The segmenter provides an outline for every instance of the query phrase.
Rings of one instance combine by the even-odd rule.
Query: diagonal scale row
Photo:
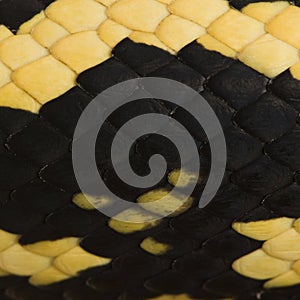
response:
[[[24,109],[37,112],[41,105],[61,95],[74,86],[77,75],[111,57],[111,49],[123,39],[128,37],[135,41],[155,46],[173,53],[178,51],[194,40],[210,50],[218,51],[226,56],[239,59],[244,63],[269,77],[273,78],[289,68],[296,78],[300,78],[299,45],[299,34],[297,28],[299,24],[300,8],[285,1],[253,3],[243,8],[242,12],[230,7],[226,0],[213,0],[213,4],[207,0],[189,0],[188,6],[184,0],[169,1],[145,0],[96,1],[92,0],[58,0],[20,27],[16,37],[4,26],[0,26],[0,70],[2,74],[0,80],[0,105]]]
[[[258,206],[266,195],[263,205],[276,212],[271,218],[282,216],[299,217],[299,204],[295,201],[293,209],[287,204],[286,211],[279,201],[283,199],[278,193],[297,196],[298,186],[295,172],[299,171],[297,155],[291,160],[290,147],[285,147],[291,134],[297,146],[297,119],[299,107],[290,93],[296,93],[299,82],[288,73],[284,73],[271,83],[262,75],[241,63],[217,53],[206,50],[196,42],[185,47],[176,57],[160,49],[124,40],[113,49],[114,57],[82,73],[77,80],[80,87],[75,87],[63,95],[43,106],[39,116],[28,112],[2,108],[1,126],[6,143],[1,158],[13,172],[0,179],[2,189],[9,189],[10,199],[4,206],[0,217],[2,230],[21,235],[19,242],[8,253],[12,258],[19,248],[34,249],[36,244],[46,240],[46,250],[50,249],[53,242],[68,237],[75,237],[84,251],[99,258],[112,257],[112,272],[91,276],[87,285],[105,294],[103,283],[105,278],[126,270],[136,262],[136,257],[140,258],[141,268],[133,272],[154,275],[153,279],[144,278],[142,292],[175,293],[187,293],[198,298],[213,294],[218,289],[222,295],[238,295],[242,291],[232,290],[237,284],[228,284],[227,288],[220,284],[218,274],[222,273],[223,282],[238,280],[258,289],[260,283],[250,281],[230,271],[232,261],[258,248],[261,244],[242,238],[228,229],[232,221]],[[68,145],[81,112],[92,98],[108,86],[125,79],[153,74],[177,79],[200,91],[215,110],[223,126],[228,144],[229,155],[228,172],[229,178],[225,179],[224,187],[204,212],[190,207],[190,201],[177,212],[182,216],[172,216],[167,222],[136,224],[132,223],[126,224],[106,219],[95,211],[78,191],[72,168]],[[167,182],[147,192],[126,191],[125,195],[130,199],[146,202],[165,193],[168,186],[177,184],[178,174],[177,165],[172,164]],[[171,108],[172,115],[191,128],[191,133],[198,143],[203,145],[203,157],[206,157],[205,138],[179,108]],[[31,282],[36,285],[61,281],[62,277],[52,268],[38,275],[33,274]],[[171,109],[162,103],[149,101],[145,108],[169,114]],[[120,124],[120,119],[112,117],[104,130],[111,135]],[[137,143],[136,154],[147,160],[147,144]],[[143,217],[143,211],[124,211],[129,220]],[[160,282],[180,281],[184,275],[188,280],[185,285],[161,285]],[[224,256],[213,250],[218,240],[224,252]],[[108,183],[115,182],[108,169],[105,178]],[[184,182],[178,183],[184,186],[194,174],[186,174]],[[105,205],[109,204],[109,199],[102,197],[96,200]],[[15,272],[7,262],[4,255],[4,268]],[[256,116],[255,125],[247,121],[250,116]],[[66,267],[73,268],[73,261],[67,260]],[[163,212],[166,207],[157,207],[155,213]],[[150,143],[159,143],[161,149],[163,144],[148,137]],[[285,81],[294,87],[287,90],[284,85]],[[243,88],[244,99],[240,97],[240,84]],[[244,246],[234,249],[237,240]],[[13,164],[18,157],[18,173]],[[64,271],[71,277],[77,272]],[[111,82],[103,81],[109,73]],[[199,57],[207,62],[199,65]],[[177,203],[175,197],[168,204]],[[22,169],[21,161],[28,163]],[[201,176],[203,181],[206,175],[205,170]],[[6,152],[16,155],[13,159]],[[179,247],[178,240],[185,241]],[[174,266],[170,270],[170,259]],[[20,221],[11,223],[11,219]],[[45,199],[42,206],[40,199]],[[262,215],[259,220],[266,219]],[[199,287],[199,281],[204,288]]]
[[[95,95],[106,87],[101,85],[101,78],[107,78],[104,73],[118,67],[122,76],[115,74],[111,84],[123,79],[152,74],[159,76],[178,76],[180,80],[201,91],[219,113],[230,145],[229,173],[233,172],[229,184],[209,208],[208,212],[190,211],[180,217],[172,219],[164,234],[159,234],[166,224],[151,224],[159,230],[151,232],[147,223],[140,228],[133,226],[124,230],[124,224],[109,222],[109,226],[118,233],[126,234],[135,233],[142,234],[132,241],[132,248],[139,246],[153,255],[160,254],[172,259],[180,257],[174,266],[175,270],[166,271],[149,279],[142,287],[136,283],[143,292],[176,293],[186,292],[197,297],[218,297],[206,292],[219,290],[222,295],[228,295],[224,282],[232,280],[235,284],[227,286],[232,289],[238,280],[256,289],[257,283],[227,272],[233,260],[259,247],[258,243],[244,239],[239,240],[249,245],[241,250],[235,249],[232,254],[219,260],[207,253],[195,253],[195,261],[187,254],[199,246],[190,241],[196,238],[199,243],[225,230],[226,234],[218,236],[220,244],[224,247],[229,236],[237,240],[236,235],[226,230],[231,221],[260,204],[263,196],[269,194],[263,205],[278,214],[272,217],[284,216],[299,217],[299,205],[295,198],[292,206],[282,200],[286,196],[297,195],[299,179],[295,174],[299,169],[297,151],[286,145],[297,145],[298,131],[297,119],[299,108],[299,82],[293,79],[288,71],[280,75],[270,84],[264,76],[240,63],[204,49],[196,42],[189,45],[178,54],[179,62],[171,55],[158,49],[137,45],[125,40],[114,49],[115,57],[83,73],[77,80],[79,84],[88,94],[76,87],[42,107],[41,116],[52,124],[36,121],[37,115],[26,114],[12,118],[20,120],[19,128],[9,128],[9,110],[5,111],[2,120],[1,131],[5,131],[2,135],[11,152],[19,159],[16,163],[20,169],[7,179],[1,177],[1,187],[19,191],[19,196],[12,197],[17,203],[11,202],[2,215],[12,212],[14,219],[21,220],[18,228],[7,227],[13,225],[8,221],[11,216],[1,216],[1,228],[11,232],[23,234],[19,243],[31,245],[42,239],[38,234],[36,239],[22,226],[33,218],[37,227],[46,215],[46,222],[57,229],[63,228],[66,236],[76,235],[84,237],[81,247],[85,250],[98,256],[110,256],[102,244],[95,243],[99,238],[97,234],[91,235],[85,239],[99,224],[91,222],[93,212],[84,213],[69,205],[71,194],[77,191],[70,170],[70,157],[64,156],[78,116],[84,107],[92,99],[88,95]],[[38,192],[34,200],[30,194],[26,199],[28,206],[37,210],[44,209],[41,216],[26,215],[29,211],[24,210],[26,222],[22,223],[21,217],[16,217],[20,210],[19,206],[26,186],[28,194],[38,190],[39,182],[29,182],[41,167],[42,191],[49,182],[48,191],[53,191],[57,185],[60,189],[59,200],[62,200],[62,188],[66,194],[62,202],[48,201],[49,207],[38,206]],[[122,255],[122,248],[114,256],[119,257],[113,264],[113,268],[127,275],[126,270],[136,255],[146,266],[153,263],[152,271],[159,273],[165,269],[156,260],[139,251],[131,255]],[[97,275],[88,280],[88,286],[104,294],[103,282],[105,278],[114,277],[116,272]],[[43,278],[65,279],[61,274],[51,268],[30,281],[37,285],[46,283]],[[192,276],[191,269],[185,270],[186,264],[179,260],[202,262],[207,260],[209,266],[201,265],[203,272],[197,277]],[[57,60],[46,58],[44,68],[49,72],[49,68],[56,65],[56,72],[66,71],[63,76],[75,74]],[[82,228],[64,222],[67,215],[82,220]],[[113,236],[112,230],[102,238],[111,237],[112,244],[122,245],[120,236]],[[82,197],[78,195],[72,200],[82,208],[90,208]],[[123,295],[124,299],[138,298],[141,291],[137,289]],[[3,156],[1,160],[14,169],[15,158]],[[190,274],[192,283],[183,284],[181,274]],[[176,242],[179,236],[189,237],[182,248]],[[207,250],[213,251],[216,239],[206,243]],[[199,286],[210,276],[214,277],[205,286],[205,293]],[[170,184],[176,183],[176,170],[169,175]],[[76,290],[73,286],[67,299],[76,299]],[[156,63],[152,64],[154,57],[149,56],[146,61],[148,51],[155,51]],[[143,60],[136,62],[136,54],[143,50]],[[174,115],[184,120],[184,116],[178,108]],[[200,134],[195,129],[194,136],[203,142]],[[49,137],[49,141],[45,138],[40,144],[35,142],[43,138],[43,134]],[[34,162],[23,166],[20,161],[29,160]],[[7,253],[18,253],[19,245]],[[203,87],[204,78],[208,79],[208,89]],[[87,294],[95,295],[85,285],[82,291],[89,290]],[[75,272],[63,270],[63,274],[69,274],[73,276]],[[223,279],[221,285],[218,274],[224,272]],[[211,58],[212,64],[199,61]],[[250,116],[256,116],[255,124],[251,123]],[[239,84],[243,87],[243,97],[241,97]],[[139,148],[141,154],[145,153],[142,144]],[[209,36],[205,35],[205,41],[212,42]],[[45,229],[43,238],[50,238]],[[211,266],[216,259],[214,270],[210,271]],[[233,296],[242,291],[230,291]],[[47,145],[52,145],[51,152],[47,151]],[[219,84],[227,77],[228,83]],[[34,86],[33,91],[39,96],[39,92]],[[91,77],[96,77],[98,81],[92,82]],[[44,19],[42,13],[36,20]],[[54,150],[51,142],[58,146]],[[168,109],[159,107],[160,112]],[[225,267],[223,261],[230,261]],[[192,234],[190,228],[197,229]],[[266,86],[270,92],[265,94]],[[35,141],[26,143],[30,138]],[[76,106],[73,100],[76,94]],[[45,249],[51,248],[51,242]],[[7,151],[7,146],[0,151]],[[245,160],[240,156],[245,153]],[[108,199],[98,199],[104,202]],[[35,132],[40,128],[41,133]],[[175,238],[172,234],[175,229]]]
[[[233,269],[244,276],[260,280],[269,280],[264,283],[264,288],[272,288],[296,285],[300,283],[300,219],[283,218],[260,222],[250,222],[246,223],[238,222],[233,225],[234,229],[242,234],[254,239],[264,241],[262,248],[248,254],[236,260],[233,264]]]

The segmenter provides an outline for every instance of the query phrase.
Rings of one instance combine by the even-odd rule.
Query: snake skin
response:
[[[1,299],[20,299],[24,300],[45,299],[81,300],[100,299],[140,300],[158,297],[163,294],[186,294],[196,299],[211,299],[232,298],[238,300],[267,299],[298,300],[299,286],[274,290],[265,290],[262,286],[263,282],[243,277],[232,270],[231,265],[234,260],[260,247],[262,243],[238,234],[230,226],[235,221],[254,221],[286,216],[297,219],[300,215],[300,205],[297,199],[300,188],[300,133],[299,129],[300,93],[300,81],[293,79],[289,71],[283,73],[272,81],[242,63],[208,50],[194,42],[185,47],[175,56],[155,47],[134,43],[126,38],[113,49],[113,57],[103,63],[84,72],[77,78],[77,86],[65,94],[43,105],[38,115],[25,111],[0,107],[0,163],[5,172],[0,172],[0,229],[21,235],[19,242],[24,245],[71,236],[82,238],[80,246],[87,251],[99,255],[114,258],[107,266],[86,270],[79,277],[40,288],[29,285],[26,277],[11,276],[0,278]],[[222,187],[212,203],[202,210],[194,206],[180,216],[167,218],[157,227],[124,236],[118,234],[108,226],[108,218],[98,212],[82,210],[72,203],[72,196],[79,191],[72,169],[70,146],[74,130],[80,114],[93,97],[108,87],[124,80],[140,76],[166,77],[185,83],[201,93],[213,108],[220,120],[225,133],[228,150],[227,172]],[[198,145],[204,166],[209,165],[209,147],[201,129],[195,125],[183,109],[150,98],[141,105],[145,111],[165,113],[178,120],[188,128]],[[0,1],[0,21],[15,30],[26,20],[48,5],[52,1],[32,1],[31,6],[22,7],[26,1]],[[133,159],[137,169],[143,171],[148,157],[159,150],[167,158],[169,171],[180,166],[176,153],[170,155],[168,143],[150,134],[146,139],[136,141]],[[108,143],[122,123],[135,114],[135,109],[123,111],[124,120],[117,115],[112,115],[101,132],[107,139]],[[151,255],[140,248],[140,242],[148,237],[173,246],[171,250],[160,256]],[[108,185],[118,185],[109,161],[103,155],[107,152],[98,145],[97,159],[102,163],[101,167]],[[134,199],[145,191],[133,191],[125,187],[119,190],[127,200]],[[204,168],[201,175],[203,181],[194,193],[195,197],[201,193],[209,168]],[[20,15],[8,18],[9,5],[20,8]],[[244,7],[247,1],[231,1],[232,5],[238,8]],[[158,185],[164,187],[169,184],[165,180]],[[105,240],[106,244],[98,244],[99,239]]]

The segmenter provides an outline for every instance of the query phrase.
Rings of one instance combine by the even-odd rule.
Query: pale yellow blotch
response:
[[[298,232],[293,228],[290,229],[275,237],[267,241],[263,244],[263,250],[270,255],[275,257],[287,260],[296,260],[300,259],[300,233]]]
[[[197,174],[192,173],[179,169],[175,169],[169,173],[168,176],[168,181],[171,185],[182,188],[186,187],[190,184],[194,182],[200,182],[199,175]]]
[[[10,82],[11,80],[11,73],[12,73],[10,69],[0,61],[0,87]]]
[[[300,276],[300,260],[297,261],[293,264],[292,269],[298,273]]]
[[[95,208],[89,200],[81,193],[77,194],[73,197],[72,202],[77,206],[85,210],[94,210]]]
[[[61,61],[67,65],[72,69],[78,73],[78,74],[94,66],[99,64],[107,59],[111,56],[111,48],[106,44],[100,40],[96,32],[97,31],[86,31],[73,34],[64,38],[56,43],[50,50],[54,57]]]
[[[300,8],[296,6],[291,5],[281,13],[271,20],[266,26],[266,30],[274,36],[291,45],[299,49],[300,49],[300,30],[299,32],[300,24]]]
[[[249,222],[245,223],[241,222],[237,222],[232,225],[233,229],[239,233],[248,237],[252,238],[256,240],[264,241],[272,238],[291,228],[292,228],[294,220],[295,219],[283,217],[274,219],[258,221]]]
[[[0,88],[0,106],[11,107],[11,108],[27,110],[36,113],[38,112],[41,106],[38,102],[25,92],[21,89],[17,87],[14,83],[13,84],[12,82],[5,85]]]
[[[41,255],[51,257],[55,257],[64,253],[68,251],[73,248],[79,244],[79,238],[69,237],[68,238],[58,239],[60,240],[48,241],[43,241],[32,244],[30,244],[23,246],[25,249],[31,252]]]
[[[158,242],[154,239],[150,237],[148,237],[141,242],[140,247],[147,252],[152,254],[155,255],[162,255],[172,249],[172,246],[167,244]]]
[[[43,104],[63,94],[74,86],[76,77],[75,73],[62,63],[50,55],[45,57],[23,67],[14,72],[12,77],[17,86],[18,86],[34,97],[37,101]]]
[[[290,71],[292,75],[295,79],[300,80],[300,60],[290,68]],[[300,226],[299,227],[300,229]],[[300,233],[300,230],[299,231]]]
[[[123,211],[115,216],[111,219],[110,219],[108,223],[109,227],[118,232],[123,234],[127,234],[148,229],[156,226],[162,221],[159,219],[154,220],[155,216],[157,219],[158,217],[140,208],[132,208]],[[125,221],[122,220],[127,220]]]
[[[235,271],[244,276],[259,280],[263,280],[272,278],[284,273],[290,271],[292,264],[292,262],[272,257],[266,254],[263,250],[260,249],[255,251],[236,260],[232,265],[232,267]]]
[[[17,243],[18,239],[19,239],[19,235],[13,234],[6,231],[0,229],[0,252],[6,249],[16,243]]]
[[[203,35],[199,38],[197,40],[198,43],[208,50],[218,52],[225,56],[229,57],[234,58],[237,56],[237,52],[232,49],[219,41],[211,36],[207,34]]]
[[[234,9],[231,9],[223,15],[210,25],[207,30],[209,34],[229,47],[237,51],[239,51],[247,45],[265,33],[264,24]]]
[[[35,286],[41,286],[48,285],[59,282],[65,280],[69,279],[71,276],[64,273],[60,271],[56,268],[51,266],[51,267],[48,268],[42,271],[31,276],[29,280],[29,283]]]
[[[299,59],[298,50],[290,45],[280,40],[269,34],[266,34],[258,39],[254,42],[247,46],[242,51],[238,56],[239,60],[261,73],[265,75],[270,78],[273,78],[280,74],[296,63]]]
[[[151,33],[147,33],[138,31],[133,31],[129,36],[129,38],[133,41],[137,43],[143,43],[148,45],[157,47],[165,50],[171,52],[173,52],[173,50],[172,50],[160,41],[155,35]]]
[[[300,275],[295,272],[296,271],[291,270],[270,280],[265,283],[264,284],[264,288],[268,289],[271,288],[275,288],[286,287],[295,285],[300,284]]]
[[[12,69],[15,70],[42,57],[48,55],[48,51],[43,47],[36,42],[28,33],[23,35],[18,35],[10,37],[3,41],[0,45],[0,58],[2,61],[4,63]]]
[[[54,2],[47,8],[45,12],[48,18],[59,24],[72,33],[88,30],[96,30],[101,23],[107,18],[105,13],[106,7],[97,2],[93,0],[59,0]]]
[[[39,272],[51,266],[52,260],[51,258],[35,254],[29,251],[28,251],[18,244],[16,244],[0,253],[0,268],[6,271],[15,275],[24,276],[29,276]]]
[[[294,225],[295,230],[297,230],[300,234],[300,218],[299,218],[294,222],[293,226]]]
[[[193,202],[193,198],[178,194],[179,195],[172,195],[170,191],[163,189],[159,189],[157,190],[153,190],[146,193],[139,197],[137,201],[144,209],[158,215],[167,216],[175,216],[180,214],[190,208]]]
[[[113,3],[119,1],[117,0],[95,0],[98,2],[106,6],[109,6],[113,4]]]
[[[277,1],[275,2],[268,2],[252,3],[243,8],[242,11],[243,13],[264,23],[268,22],[277,15],[290,5],[287,1]]]
[[[47,48],[49,48],[56,42],[69,34],[67,30],[66,30],[61,26],[51,20],[47,18],[45,18],[34,27],[31,34],[34,39],[43,46]]]
[[[84,194],[80,193],[78,194],[77,194],[73,197],[72,202],[79,207],[86,210],[93,210],[97,208],[102,208],[108,206],[112,204],[112,200],[107,197],[103,196],[92,196],[88,195],[87,198]]]
[[[124,26],[113,21],[109,19],[108,19],[102,23],[99,27],[97,31],[99,38],[112,48],[113,48],[121,41],[125,38],[129,36],[132,31]]]
[[[77,246],[69,251],[57,257],[54,261],[53,265],[59,270],[64,273],[72,276],[76,276],[81,271],[91,268],[108,264],[112,260],[109,258],[94,255],[85,251],[81,247]]]
[[[156,34],[159,39],[170,48],[177,52],[185,46],[194,40],[198,38],[206,32],[204,27],[185,19],[174,15],[170,15],[165,19],[161,22],[156,31]]]
[[[44,11],[43,11],[36,15],[28,21],[22,24],[19,29],[17,33],[18,34],[30,34],[32,30],[39,22],[45,18],[45,14]]]
[[[108,17],[121,24],[133,30],[148,32],[155,32],[158,25],[163,19],[169,15],[169,13],[165,5],[155,0],[120,0],[113,4],[108,8],[107,13]]]
[[[0,25],[0,43],[7,38],[11,36],[13,36],[13,34],[6,26],[2,25]]]
[[[157,0],[160,2],[167,5],[171,4],[174,0]]]
[[[227,0],[189,0],[187,3],[187,0],[174,0],[168,7],[169,11],[174,14],[184,18],[192,21],[204,27],[208,27],[211,23],[223,14],[230,8]]]

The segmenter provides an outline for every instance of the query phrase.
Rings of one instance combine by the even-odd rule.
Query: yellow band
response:
[[[111,49],[125,37],[130,37],[133,41],[149,44],[175,53],[195,39],[209,50],[218,51],[225,55],[239,59],[244,63],[269,77],[274,77],[290,68],[295,78],[300,79],[299,42],[300,8],[290,4],[286,1],[254,3],[247,6],[241,12],[231,8],[226,0],[176,0],[172,1],[160,0],[57,0],[45,10],[21,26],[16,37],[4,26],[0,26],[0,105],[24,109],[37,112],[41,105],[61,95],[74,86],[77,74],[102,62],[111,56]]]

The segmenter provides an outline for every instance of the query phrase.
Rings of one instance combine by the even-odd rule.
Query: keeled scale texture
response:
[[[0,283],[4,288],[3,292],[8,299],[96,299],[100,296],[106,299],[141,299],[154,297],[162,293],[179,294],[186,293],[198,298],[239,297],[245,300],[245,291],[249,291],[249,299],[257,299],[254,295],[262,290],[261,282],[244,278],[231,270],[231,263],[239,257],[260,247],[260,243],[239,235],[230,229],[230,223],[250,210],[261,219],[280,216],[299,217],[299,209],[296,201],[291,204],[282,203],[282,197],[275,197],[279,192],[294,195],[299,185],[299,155],[291,145],[298,145],[299,81],[293,79],[288,71],[271,81],[241,63],[204,49],[195,42],[184,48],[176,58],[159,50],[125,40],[114,49],[115,57],[84,73],[78,79],[79,85],[58,99],[50,102],[43,107],[39,116],[27,112],[1,108],[1,163],[8,172],[0,177],[2,206],[0,224],[2,229],[22,235],[20,244],[29,244],[42,240],[53,239],[68,236],[83,237],[82,247],[98,255],[114,256],[114,260],[107,270],[99,269],[89,271],[78,278],[41,289],[29,286],[26,279],[11,277],[1,279]],[[107,85],[138,76],[162,76],[176,79],[190,85],[201,92],[217,113],[222,123],[227,140],[229,153],[228,172],[223,188],[213,202],[203,211],[193,208],[181,216],[168,219],[157,227],[130,235],[122,248],[122,238],[107,226],[102,231],[103,239],[112,239],[110,249],[96,244],[100,237],[96,231],[107,223],[107,218],[95,212],[83,211],[71,203],[72,194],[79,191],[72,172],[69,146],[74,128],[79,115],[91,98],[107,86],[99,87],[102,78],[106,78],[109,73],[112,81]],[[160,257],[150,255],[139,248],[140,241],[149,236],[161,242],[174,245],[173,249]],[[170,113],[188,126],[190,118],[179,109],[155,101],[145,106],[151,110]],[[264,292],[260,299],[297,299],[297,288]],[[205,139],[195,128],[193,134],[203,152],[203,158],[208,160]],[[106,128],[107,134],[114,134],[114,118]],[[256,209],[261,204],[266,210],[266,214],[259,214],[262,208]],[[176,167],[176,158],[171,158],[171,168]],[[130,198],[137,195],[128,191]],[[156,141],[149,137],[155,148]],[[82,222],[78,229],[78,219]],[[40,205],[42,196],[45,202]]]
[[[212,298],[236,296],[247,291],[251,294],[261,291],[261,282],[245,278],[232,271],[231,264],[234,260],[258,248],[260,243],[237,234],[229,227],[233,220],[242,217],[245,212],[252,210],[255,217],[258,205],[263,205],[268,213],[257,218],[260,219],[281,216],[299,217],[297,202],[283,210],[284,206],[275,197],[279,189],[282,193],[298,186],[296,173],[299,169],[298,157],[290,147],[285,147],[291,135],[297,146],[298,110],[294,98],[289,95],[295,88],[286,89],[282,83],[288,78],[288,84],[296,86],[300,84],[286,72],[272,82],[241,63],[224,57],[217,53],[208,51],[195,42],[182,49],[177,58],[159,49],[125,40],[114,49],[115,57],[80,75],[78,79],[79,85],[64,95],[44,105],[39,115],[1,107],[1,128],[4,144],[0,158],[7,171],[0,179],[3,198],[0,226],[4,230],[22,235],[20,244],[31,244],[39,241],[71,236],[82,237],[81,246],[88,251],[100,256],[113,257],[113,262],[103,269],[90,270],[78,278],[46,287],[48,293],[64,294],[65,299],[83,299],[89,297],[93,299],[102,295],[111,299],[122,293],[122,299],[140,299],[153,297],[160,294],[185,293],[198,298],[208,297]],[[112,85],[122,80],[141,76],[164,76],[181,81],[200,91],[218,114],[225,132],[229,155],[226,180],[216,198],[203,210],[192,208],[180,216],[169,218],[153,229],[137,232],[123,238],[107,226],[107,218],[94,211],[85,211],[71,203],[72,196],[78,189],[72,170],[69,146],[76,123],[80,113],[92,98],[87,93],[95,95],[105,88],[98,83],[110,73],[110,82],[106,84]],[[17,284],[19,278],[2,278],[6,289],[5,294],[14,299],[30,299],[30,293],[46,293],[43,289]],[[190,119],[184,111],[153,100],[146,104],[145,109],[169,113],[187,126]],[[173,245],[173,249],[160,256],[151,255],[139,247],[140,242],[149,236],[162,243]],[[205,138],[193,126],[190,131],[200,146],[203,159],[208,160]],[[112,117],[106,129],[108,134],[113,134],[117,125]],[[132,200],[142,192],[127,191],[125,196]],[[178,167],[175,158],[170,157],[170,168]],[[78,281],[88,283],[84,288],[78,288]],[[237,101],[240,94],[248,96],[244,101]],[[155,150],[155,140],[150,135],[148,143],[152,141]],[[285,289],[285,294],[294,293],[292,289]],[[199,57],[203,58],[203,63],[198,65]],[[105,284],[111,276],[116,279]],[[104,238],[105,245],[97,242]],[[269,290],[264,297],[275,292]],[[205,64],[205,57],[211,58]],[[208,174],[204,169],[203,178]],[[142,143],[136,147],[145,147]]]

